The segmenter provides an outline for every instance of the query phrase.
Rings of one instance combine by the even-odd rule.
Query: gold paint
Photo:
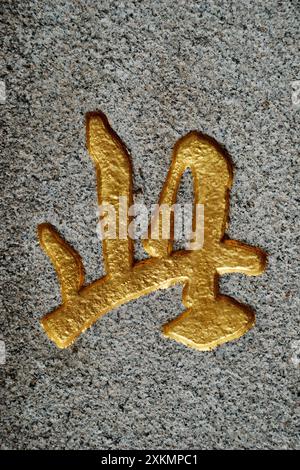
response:
[[[209,350],[221,344],[240,337],[254,325],[255,314],[247,307],[226,296],[218,295],[218,275],[234,272],[257,276],[265,270],[266,255],[260,250],[237,241],[225,239],[224,235],[228,216],[229,192],[232,182],[232,171],[230,162],[223,149],[212,139],[198,132],[191,132],[177,142],[173,152],[172,163],[160,199],[160,204],[172,205],[175,201],[180,180],[186,168],[191,168],[194,180],[194,203],[204,203],[205,216],[203,248],[196,250],[172,251],[173,239],[144,240],[144,247],[152,258],[133,264],[133,246],[130,238],[103,241],[103,248],[106,276],[83,288],[84,274],[80,257],[58,234],[50,224],[39,225],[40,243],[55,267],[61,286],[63,304],[54,311],[45,316],[41,322],[48,336],[61,348],[68,347],[79,335],[110,310],[148,293],[177,284],[184,285],[183,300],[186,310],[178,317],[162,327],[164,335],[193,348],[201,350]],[[110,127],[103,113],[89,113],[87,117],[87,147],[96,167],[99,203],[105,201],[114,205],[118,213],[118,196],[127,197],[130,205],[132,200],[132,171],[129,157],[125,147]]]

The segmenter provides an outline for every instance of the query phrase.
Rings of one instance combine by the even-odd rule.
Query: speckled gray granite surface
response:
[[[299,5],[296,1],[170,1],[26,1],[1,1],[2,18],[1,27],[1,80],[6,82],[6,102],[1,104],[1,308],[0,339],[6,345],[6,364],[0,365],[1,385],[1,448],[6,449],[113,449],[146,448],[261,449],[296,448],[299,444],[297,429],[297,385],[299,368],[299,317],[297,239],[299,228],[297,200],[299,196],[298,159],[299,110],[292,102],[292,82],[298,79]],[[269,254],[268,270],[263,276],[250,278],[239,275],[224,276],[221,282],[221,290],[256,309],[257,326],[244,337],[205,354],[163,338],[159,327],[182,311],[180,287],[156,292],[115,310],[96,323],[69,349],[60,351],[47,339],[39,324],[39,319],[60,303],[59,286],[51,264],[38,245],[36,227],[42,220],[52,222],[83,256],[88,282],[103,274],[101,248],[96,235],[96,201],[94,169],[85,149],[84,113],[97,109],[104,111],[132,154],[135,192],[149,204],[156,202],[169,166],[171,149],[178,137],[195,128],[215,137],[230,153],[236,170],[231,200],[230,236],[264,248]],[[187,178],[180,191],[184,200],[189,182]]]

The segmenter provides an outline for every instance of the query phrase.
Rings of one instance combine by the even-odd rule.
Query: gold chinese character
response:
[[[84,269],[79,254],[64,241],[50,224],[40,224],[39,229],[40,243],[54,265],[60,282],[62,294],[62,305],[44,317],[41,322],[48,336],[61,348],[68,347],[79,335],[110,310],[150,292],[177,284],[183,285],[183,303],[187,310],[163,327],[164,335],[188,346],[201,350],[209,350],[221,344],[240,337],[251,328],[255,320],[255,315],[249,308],[228,297],[218,294],[218,275],[236,272],[248,275],[258,275],[264,271],[266,256],[261,250],[224,237],[228,217],[229,191],[232,184],[232,170],[230,162],[223,150],[214,140],[198,132],[191,132],[179,140],[175,146],[170,169],[158,203],[173,206],[182,175],[187,168],[191,169],[194,182],[194,204],[204,204],[205,216],[203,244],[197,248],[173,251],[173,234],[166,240],[160,234],[155,240],[149,236],[144,241],[144,247],[151,258],[135,263],[133,257],[133,242],[126,229],[130,221],[129,215],[125,213],[125,231],[121,237],[103,240],[103,252],[106,276],[84,287]],[[89,113],[87,117],[87,147],[96,167],[98,186],[98,200],[112,205],[120,219],[120,197],[126,198],[130,206],[132,202],[132,173],[129,155],[121,141],[110,127],[103,113]],[[161,218],[159,214],[150,221],[161,229]],[[197,234],[192,242],[197,246]]]

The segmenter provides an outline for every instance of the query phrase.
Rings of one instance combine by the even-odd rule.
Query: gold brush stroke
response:
[[[41,323],[48,336],[59,348],[66,348],[83,332],[106,313],[131,300],[159,289],[164,289],[176,284],[184,284],[183,303],[186,309],[180,316],[163,326],[164,335],[190,347],[205,351],[240,337],[252,327],[255,321],[255,315],[249,308],[226,296],[218,295],[218,275],[235,272],[256,276],[265,270],[266,256],[260,249],[246,245],[238,241],[224,239],[229,207],[229,193],[232,183],[232,166],[226,153],[214,140],[198,132],[191,132],[177,142],[173,151],[172,163],[160,197],[160,204],[172,205],[175,201],[180,180],[186,168],[191,168],[194,181],[194,203],[204,204],[205,218],[203,247],[198,250],[172,251],[173,239],[144,240],[144,247],[151,258],[134,264],[133,257],[133,246],[131,238],[102,241],[106,276],[83,288],[84,272],[80,256],[58,234],[50,224],[41,224],[38,229],[40,244],[51,260],[57,272],[62,292],[62,305],[42,319]],[[113,205],[119,215],[118,196],[127,197],[130,206],[132,199],[132,170],[129,156],[125,147],[111,128],[105,116],[99,112],[87,114],[87,147],[96,167],[99,205],[103,200]],[[158,224],[161,230],[161,219],[151,221]]]

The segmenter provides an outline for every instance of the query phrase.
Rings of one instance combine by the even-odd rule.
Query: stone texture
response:
[[[292,81],[299,79],[296,59],[299,24],[299,3],[268,0],[236,1],[147,0],[143,1],[27,1],[3,1],[1,78],[6,84],[6,102],[1,105],[1,190],[1,295],[0,339],[6,343],[6,365],[0,365],[1,385],[1,448],[6,449],[121,449],[136,448],[231,449],[284,449],[300,447],[297,432],[297,393],[299,341],[299,315],[297,241],[299,226],[297,202],[299,195],[298,161],[299,109],[292,105]],[[85,149],[84,114],[95,109],[102,109],[132,154],[135,192],[149,204],[156,203],[169,166],[171,149],[178,137],[195,128],[215,137],[230,153],[236,170],[231,200],[230,236],[264,248],[269,254],[268,272],[259,278],[234,275],[221,278],[222,291],[255,308],[258,325],[243,338],[207,353],[200,353],[162,338],[160,325],[182,312],[180,287],[154,293],[115,310],[94,325],[69,349],[60,351],[45,337],[38,320],[60,303],[59,286],[51,264],[38,246],[36,225],[49,220],[82,255],[87,273],[87,283],[103,274],[100,245],[96,235],[96,201],[94,169]],[[139,246],[136,257],[144,256]],[[182,184],[182,198],[188,193]]]

